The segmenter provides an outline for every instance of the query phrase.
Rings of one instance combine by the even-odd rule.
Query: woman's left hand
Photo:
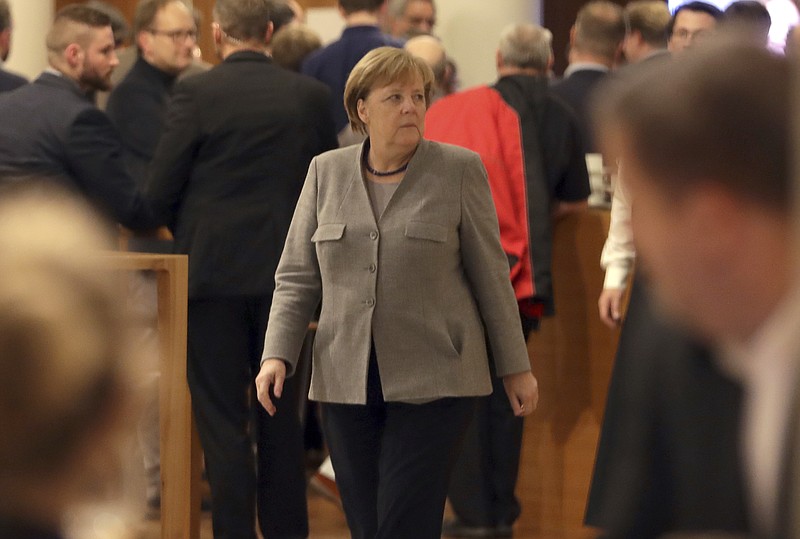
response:
[[[270,397],[270,387],[275,398],[279,399],[282,394],[283,386],[286,374],[286,367],[283,360],[276,358],[271,358],[263,361],[255,382],[258,400],[270,416],[274,416],[277,410],[273,401]]]
[[[528,415],[536,409],[538,402],[538,383],[536,379],[530,371],[517,373],[508,375],[503,378],[504,387],[514,414],[519,417]]]

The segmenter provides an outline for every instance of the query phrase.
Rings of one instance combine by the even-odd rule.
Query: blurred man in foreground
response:
[[[626,390],[625,410],[615,411],[615,426],[605,441],[610,456],[589,523],[605,528],[612,537],[656,537],[669,532],[730,532],[762,537],[787,537],[795,503],[790,494],[796,475],[797,431],[796,404],[800,358],[800,334],[795,330],[800,311],[790,193],[789,132],[789,69],[785,61],[744,40],[728,40],[703,47],[676,63],[649,63],[602,94],[601,135],[606,147],[624,162],[626,184],[632,199],[632,226],[642,266],[655,297],[651,316],[637,317],[638,325],[626,329],[637,336],[637,358],[614,376]]]

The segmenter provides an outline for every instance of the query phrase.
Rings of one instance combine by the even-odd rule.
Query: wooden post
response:
[[[158,322],[161,372],[159,396],[161,474],[162,495],[161,500],[161,537],[165,539],[197,539],[199,535],[200,491],[200,444],[194,426],[186,372],[187,360],[188,261],[187,255],[178,255],[114,252],[107,255],[112,269],[127,270],[150,270],[156,272],[158,295]]]

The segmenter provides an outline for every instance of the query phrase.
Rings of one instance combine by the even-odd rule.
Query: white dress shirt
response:
[[[620,166],[614,188],[611,206],[609,232],[601,254],[601,267],[605,270],[604,289],[615,288],[626,288],[629,274],[633,266],[636,254],[633,239],[633,233],[631,225],[631,207],[629,197],[623,181],[622,166]]]
[[[721,367],[741,382],[744,389],[744,395],[741,437],[745,486],[749,505],[757,532],[770,536],[776,531],[779,499],[787,439],[788,423],[794,404],[800,359],[800,332],[797,327],[800,316],[800,288],[785,300],[747,343],[724,346],[719,358]]]

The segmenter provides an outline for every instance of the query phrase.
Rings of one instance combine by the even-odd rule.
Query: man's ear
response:
[[[215,22],[212,26],[212,35],[214,43],[218,48],[222,44],[222,40],[223,36],[221,28],[219,24]]]
[[[140,30],[135,37],[135,44],[141,52],[143,55],[145,51],[149,50],[148,41],[151,37],[151,34],[145,30]]]
[[[7,28],[0,33],[0,57],[4,60],[6,59],[10,50],[11,40],[11,28]]]
[[[267,29],[265,35],[265,42],[266,44],[270,44],[272,40],[274,32],[274,25],[272,21],[269,21]]]
[[[571,47],[574,46],[575,37],[576,33],[576,27],[577,26],[573,25],[572,26],[569,33],[569,43]]]
[[[63,55],[66,62],[70,68],[77,68],[83,64],[85,56],[85,52],[79,44],[75,43],[70,43],[65,49]]]

